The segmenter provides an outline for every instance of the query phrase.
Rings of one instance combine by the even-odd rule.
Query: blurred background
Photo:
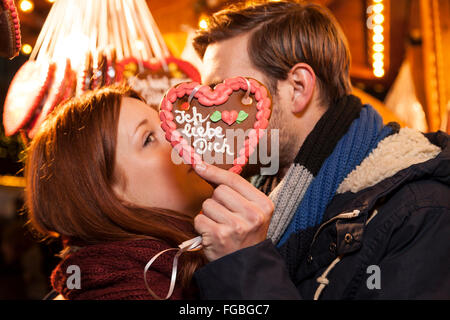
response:
[[[336,17],[348,39],[352,56],[351,78],[355,93],[365,102],[371,103],[382,115],[385,122],[396,121],[402,125],[416,128],[424,132],[440,130],[450,132],[450,124],[448,120],[450,106],[450,59],[445,55],[450,53],[450,0],[315,0],[327,7]],[[55,255],[61,250],[59,243],[38,243],[25,228],[26,220],[22,212],[22,194],[24,186],[22,167],[24,144],[19,134],[5,137],[3,125],[0,125],[0,299],[40,299],[50,290],[49,274],[58,261]],[[190,43],[196,29],[207,27],[207,20],[210,15],[229,4],[242,1],[202,0],[146,0],[147,4],[172,56],[188,61],[201,70],[201,64]],[[0,113],[3,114],[3,105],[10,83],[18,69],[28,60],[54,0],[16,0],[22,32],[22,46],[19,56],[11,60],[0,57]]]

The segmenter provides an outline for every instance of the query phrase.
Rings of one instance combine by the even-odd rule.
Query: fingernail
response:
[[[206,170],[206,166],[203,162],[199,162],[201,163],[196,164],[194,169],[197,171],[202,172]]]

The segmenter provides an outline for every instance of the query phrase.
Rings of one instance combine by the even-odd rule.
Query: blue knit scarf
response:
[[[338,142],[330,156],[325,160],[318,173],[311,182],[286,230],[277,244],[280,248],[292,234],[308,228],[320,225],[322,222],[323,215],[327,206],[334,196],[339,185],[351,171],[355,169],[370,153],[377,146],[379,142],[392,133],[392,127],[388,126],[384,126],[381,116],[369,105],[365,105],[361,110],[359,118],[355,119],[346,133]]]

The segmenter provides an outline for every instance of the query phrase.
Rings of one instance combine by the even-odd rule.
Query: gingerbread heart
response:
[[[66,59],[66,61],[62,61],[58,64],[56,66],[53,79],[49,88],[45,101],[42,102],[43,106],[40,112],[29,126],[28,137],[33,138],[39,128],[47,117],[59,103],[68,98],[74,95],[76,80],[75,70],[74,72],[71,67],[70,59]]]
[[[23,64],[14,77],[9,88],[5,101],[3,115],[3,123],[6,137],[16,134],[19,130],[23,129],[27,130],[29,125],[33,123],[41,112],[42,107],[49,88],[53,80],[56,64],[48,62],[45,58],[40,61],[29,60]]]
[[[0,0],[0,56],[12,59],[14,57],[18,55],[21,47],[21,37],[19,17],[15,5],[14,0]]]
[[[164,58],[165,67],[161,61],[153,63],[139,60],[133,57],[122,59],[116,64],[117,74],[116,81],[126,80],[127,83],[145,99],[148,104],[157,106],[160,102],[162,97],[169,88],[179,83],[189,81],[200,81],[200,75],[197,69],[191,63],[172,57]]]
[[[185,82],[177,85],[168,90],[160,104],[160,111],[161,127],[166,133],[165,137],[186,163],[193,164],[203,161],[237,173],[241,172],[243,166],[247,164],[260,139],[265,133],[271,113],[272,103],[270,95],[265,86],[255,79],[242,77],[237,77],[224,80],[213,88],[194,82]]]

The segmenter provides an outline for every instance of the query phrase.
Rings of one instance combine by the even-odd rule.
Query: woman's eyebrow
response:
[[[135,131],[134,131],[133,135],[135,135],[140,126],[144,125],[144,124],[148,123],[148,119],[144,118],[146,119],[144,119],[141,121],[139,123],[136,127]]]

